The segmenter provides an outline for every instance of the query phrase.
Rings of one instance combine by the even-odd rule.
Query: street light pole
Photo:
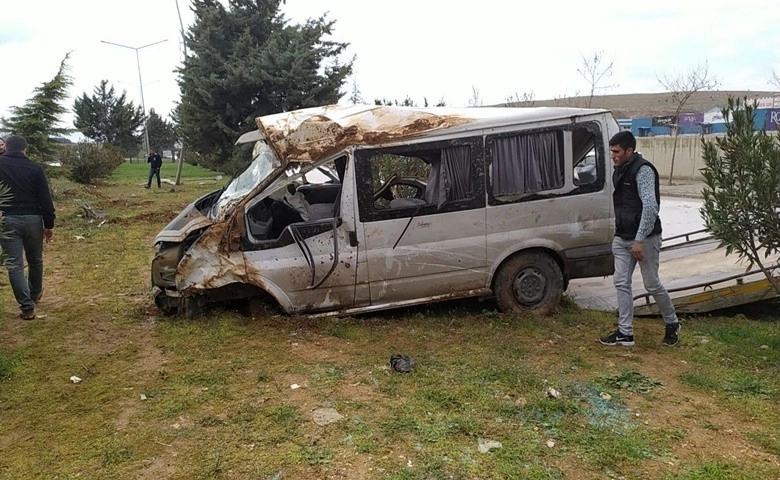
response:
[[[144,135],[144,151],[148,154],[150,149],[148,129],[144,98],[140,64],[139,50],[167,41],[167,39],[162,40],[138,47],[134,47],[111,42],[102,40],[100,41],[104,43],[129,49],[135,50],[137,63],[141,100],[142,111],[143,115]]]

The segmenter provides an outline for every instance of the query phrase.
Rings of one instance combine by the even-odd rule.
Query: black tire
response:
[[[498,270],[494,284],[494,292],[499,308],[504,312],[511,312],[529,314],[536,316],[542,316],[549,315],[560,303],[564,287],[563,275],[557,262],[547,254],[536,252],[519,254],[509,260]]]

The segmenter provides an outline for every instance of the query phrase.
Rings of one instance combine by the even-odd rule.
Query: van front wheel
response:
[[[502,266],[497,274],[495,284],[495,295],[499,308],[505,312],[525,313],[537,316],[549,315],[560,302],[563,291],[563,278],[561,270],[556,261],[544,253],[523,253],[509,260]]]

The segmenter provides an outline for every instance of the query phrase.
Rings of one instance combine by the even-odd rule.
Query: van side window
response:
[[[421,215],[464,208],[472,208],[471,203],[481,201],[484,205],[484,198],[478,198],[483,191],[475,177],[475,162],[480,161],[480,138],[469,142],[439,142],[434,145],[416,145],[359,151],[358,174],[361,185],[370,186],[370,192],[359,188],[361,218],[395,218],[414,215]]]
[[[533,131],[500,133],[486,136],[486,150],[489,175],[488,204],[495,205],[562,196],[583,194],[603,190],[606,181],[605,160],[605,148],[600,127],[597,122],[584,122],[557,127],[538,129]]]
[[[561,131],[548,131],[529,134],[500,137],[496,138],[492,148],[492,175],[493,195],[498,196],[507,196],[531,193],[560,188],[565,184],[563,140]]]
[[[593,184],[598,180],[598,174],[596,166],[595,134],[584,128],[578,128],[572,131],[572,144],[573,170],[573,184],[576,186]]]

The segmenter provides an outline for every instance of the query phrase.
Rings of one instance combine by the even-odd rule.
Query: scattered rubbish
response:
[[[85,240],[85,237],[81,235],[78,235],[74,236],[75,240],[79,241],[84,240]]]
[[[84,212],[88,219],[93,220],[103,220],[107,219],[108,215],[103,211],[97,209],[90,204],[86,202],[81,204],[81,208],[85,211]]]
[[[313,411],[313,419],[316,424],[322,426],[337,422],[343,418],[334,408],[319,408]]]
[[[766,350],[769,350],[770,349],[769,345],[762,345],[761,344],[760,349]]]
[[[397,372],[402,373],[410,373],[415,362],[408,356],[400,354],[393,354],[390,358],[390,364],[392,369]]]
[[[478,448],[480,453],[487,453],[493,449],[498,449],[502,448],[502,444],[499,442],[494,440],[479,438],[478,441]]]
[[[147,396],[146,395],[142,393],[141,395],[140,393],[140,400],[144,401],[147,400]]]
[[[550,398],[559,399],[563,396],[562,395],[559,391],[552,387],[548,388],[547,393]]]
[[[612,399],[612,397],[609,393],[603,392],[601,392],[599,396],[604,400],[608,401]]]
[[[548,439],[546,442],[547,447],[550,448],[554,448],[555,446],[555,441],[551,439]]]
[[[290,385],[290,388],[293,389],[299,389],[300,387],[301,386],[297,384],[294,384]]]
[[[75,384],[79,383],[83,380],[79,377],[74,375],[70,377],[70,381],[74,383]]]

